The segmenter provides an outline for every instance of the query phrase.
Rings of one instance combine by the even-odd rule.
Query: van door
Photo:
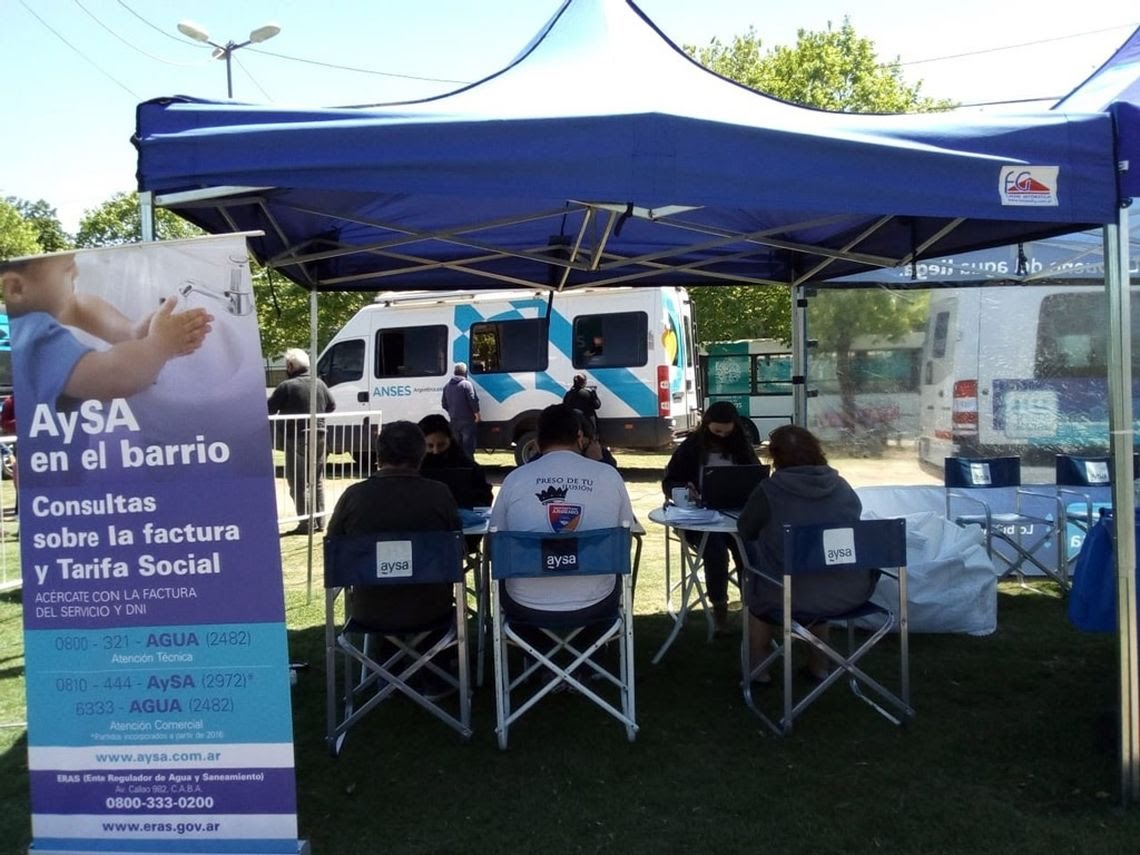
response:
[[[328,387],[335,403],[335,411],[344,413],[367,410],[369,398],[369,379],[365,375],[365,359],[368,342],[363,338],[352,338],[333,343],[320,357],[317,367],[317,375]]]

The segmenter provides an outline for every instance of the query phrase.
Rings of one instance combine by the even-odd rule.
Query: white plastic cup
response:
[[[674,505],[681,508],[690,508],[694,506],[691,498],[689,487],[674,487],[671,492],[671,498]]]

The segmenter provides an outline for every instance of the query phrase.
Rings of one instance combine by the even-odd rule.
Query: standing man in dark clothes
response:
[[[286,449],[285,472],[291,495],[301,522],[290,534],[308,534],[310,530],[319,531],[323,528],[325,463],[326,459],[326,433],[323,421],[318,421],[315,442],[309,443],[309,423],[298,421],[286,424]],[[291,349],[285,352],[286,379],[275,388],[268,401],[268,414],[310,415],[310,402],[311,382],[309,357],[303,349]],[[318,377],[315,381],[316,413],[326,413],[335,410],[335,403],[326,385]],[[313,491],[308,490],[309,466],[307,456],[310,446],[316,459],[316,476]],[[312,496],[311,516],[308,500],[310,491]]]
[[[465,362],[456,362],[453,375],[444,387],[441,398],[442,407],[449,417],[452,429],[463,451],[474,460],[476,441],[477,424],[480,420],[479,401],[476,389],[468,377],[468,369]]]

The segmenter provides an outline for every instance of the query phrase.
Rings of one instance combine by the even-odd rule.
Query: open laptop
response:
[[[743,508],[752,492],[761,481],[769,476],[770,467],[763,464],[749,465],[707,466],[702,469],[701,490],[701,505],[706,508],[727,512],[737,512]]]

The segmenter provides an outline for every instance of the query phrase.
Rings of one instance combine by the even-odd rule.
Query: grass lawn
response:
[[[474,738],[468,743],[404,700],[387,703],[352,731],[340,759],[330,759],[324,743],[323,596],[318,553],[313,598],[307,599],[305,537],[282,538],[291,659],[309,662],[293,692],[300,831],[318,853],[431,852],[771,852],[1026,853],[1136,852],[1140,844],[1140,810],[1119,808],[1115,637],[1077,633],[1066,622],[1063,602],[1048,582],[1029,593],[1010,583],[1000,594],[998,632],[988,637],[912,635],[912,696],[919,715],[906,728],[895,728],[837,686],[804,715],[790,738],[775,738],[745,709],[737,687],[738,635],[706,643],[703,620],[692,621],[659,667],[648,662],[670,625],[662,610],[663,535],[648,523],[636,604],[638,739],[630,745],[619,725],[579,697],[552,695],[511,730],[511,750],[499,752],[494,736],[494,702],[487,688],[474,695]],[[1,852],[22,852],[29,842],[20,593],[0,595],[0,725]],[[622,459],[639,516],[660,502],[658,460]]]

